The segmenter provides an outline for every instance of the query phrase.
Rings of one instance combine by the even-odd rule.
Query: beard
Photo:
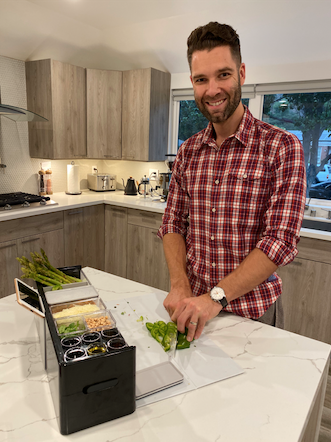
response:
[[[196,104],[201,113],[212,123],[220,123],[224,122],[230,118],[233,114],[237,108],[241,100],[241,85],[239,79],[238,80],[237,86],[233,88],[229,94],[225,92],[225,97],[222,97],[227,99],[227,105],[223,111],[217,111],[213,114],[209,112],[204,102],[204,101],[209,101],[203,98],[199,98],[195,97]]]

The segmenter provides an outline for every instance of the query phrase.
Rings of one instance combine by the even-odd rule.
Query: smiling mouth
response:
[[[224,103],[225,99],[220,100],[215,102],[211,102],[207,101],[205,102],[210,106],[216,107],[217,106],[222,105],[220,104]]]

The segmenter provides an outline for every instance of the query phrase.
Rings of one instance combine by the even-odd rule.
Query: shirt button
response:
[[[243,178],[247,178],[247,174],[245,174],[244,173]]]
[[[212,208],[212,212],[216,212],[216,208]]]
[[[212,267],[216,268],[214,267],[216,267],[216,263],[214,261],[212,264]]]
[[[219,184],[219,180],[215,180],[215,184]]]
[[[214,240],[214,236],[211,236],[211,240]]]

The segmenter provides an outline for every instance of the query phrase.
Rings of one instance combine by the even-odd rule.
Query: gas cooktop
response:
[[[0,211],[9,210],[16,209],[14,210],[28,208],[41,207],[50,205],[54,205],[58,204],[55,201],[51,200],[49,196],[42,196],[20,192],[13,192],[15,193],[0,194]]]

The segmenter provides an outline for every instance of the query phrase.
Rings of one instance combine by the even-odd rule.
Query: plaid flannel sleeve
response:
[[[275,157],[273,168],[274,175],[272,181],[272,189],[267,209],[264,216],[264,222],[265,228],[261,240],[257,243],[256,247],[260,249],[278,266],[283,266],[291,262],[297,254],[297,244],[300,238],[300,233],[304,212],[306,193],[306,178],[303,148],[299,140],[294,135],[287,133],[283,133],[282,138],[279,143],[278,149],[278,153]],[[273,143],[278,142],[273,139]]]
[[[158,237],[162,239],[165,234],[170,233],[177,233],[182,235],[185,239],[188,225],[189,205],[189,195],[187,194],[183,172],[184,145],[182,145],[177,154],[173,167],[166,207],[163,217],[161,226],[158,232]]]

